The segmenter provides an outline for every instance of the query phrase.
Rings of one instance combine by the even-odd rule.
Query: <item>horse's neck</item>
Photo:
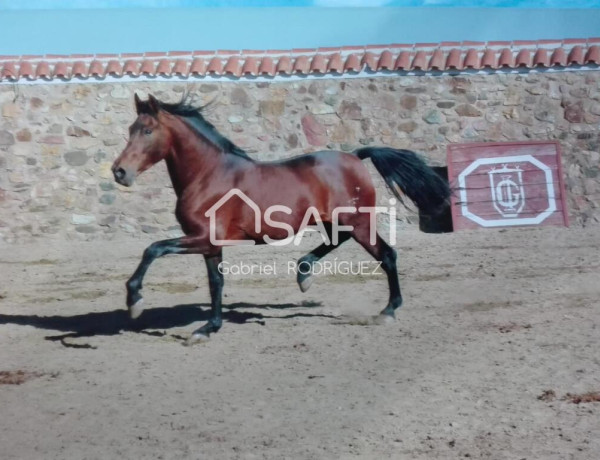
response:
[[[166,157],[166,161],[170,177],[175,191],[178,197],[180,197],[190,184],[206,181],[224,160],[224,153],[217,147],[204,138],[193,133],[189,129],[183,122],[180,121],[171,127],[171,132],[173,136],[173,142],[170,154]]]

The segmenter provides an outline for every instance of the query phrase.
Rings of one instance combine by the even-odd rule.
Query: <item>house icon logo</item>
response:
[[[219,209],[235,195],[245,202],[254,212],[254,229],[256,233],[260,233],[261,229],[261,211],[257,204],[243,192],[236,188],[230,190],[205,212],[205,216],[209,218],[209,236],[211,244],[217,246],[230,245],[255,245],[255,241],[251,240],[223,240],[217,239],[216,231],[217,227],[216,214]]]

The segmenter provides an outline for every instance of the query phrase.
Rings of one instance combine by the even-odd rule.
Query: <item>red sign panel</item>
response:
[[[560,156],[560,148],[558,142],[485,143],[457,144],[448,146],[448,171],[450,183],[454,190],[451,205],[454,229],[491,228],[518,226],[553,225],[567,226],[568,222]]]

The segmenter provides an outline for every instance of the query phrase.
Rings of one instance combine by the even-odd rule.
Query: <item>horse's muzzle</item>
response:
[[[127,187],[131,186],[134,180],[134,174],[121,167],[113,167],[113,174],[116,182],[122,185]]]

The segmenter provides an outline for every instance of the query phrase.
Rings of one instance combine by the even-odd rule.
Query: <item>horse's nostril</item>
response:
[[[121,180],[125,177],[126,173],[124,169],[120,167],[114,170],[114,175],[117,180]]]

